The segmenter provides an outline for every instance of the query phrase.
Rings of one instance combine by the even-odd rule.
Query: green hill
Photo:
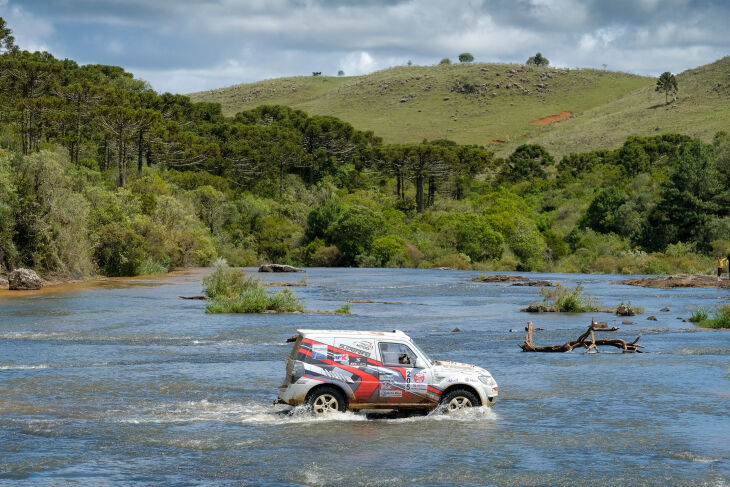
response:
[[[677,76],[679,91],[677,99],[667,105],[663,94],[654,91],[655,83],[637,89],[615,100],[587,111],[579,116],[551,128],[534,139],[536,143],[543,144],[555,153],[580,152],[601,148],[611,148],[620,145],[628,135],[653,135],[665,133],[681,133],[709,141],[720,130],[728,131],[730,127],[730,57],[724,57],[716,62],[683,72]]]
[[[678,75],[679,96],[675,103],[664,106],[664,95],[654,92],[655,79],[623,73],[588,69],[573,70],[498,64],[472,64],[396,67],[364,76],[350,77],[294,77],[269,80],[190,94],[192,100],[220,102],[227,116],[263,104],[282,104],[301,109],[311,114],[329,114],[345,120],[362,130],[372,130],[387,142],[416,142],[423,139],[448,138],[457,142],[491,146],[497,153],[504,154],[527,141],[543,144],[555,155],[619,146],[628,135],[648,135],[667,132],[681,132],[709,139],[717,131],[727,127],[730,120],[729,89],[730,57]],[[570,111],[569,120],[539,125],[536,120]]]

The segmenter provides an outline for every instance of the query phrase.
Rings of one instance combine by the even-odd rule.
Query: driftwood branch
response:
[[[641,334],[632,342],[628,342],[622,339],[595,339],[594,331],[605,331],[600,328],[596,327],[596,323],[592,321],[587,330],[576,339],[559,345],[537,346],[533,345],[533,325],[530,320],[525,328],[526,332],[524,343],[519,345],[522,350],[526,352],[546,352],[550,353],[565,352],[570,352],[576,348],[580,347],[584,347],[586,352],[592,350],[599,351],[597,346],[611,346],[622,349],[624,353],[636,352],[641,354],[643,346],[637,344]]]

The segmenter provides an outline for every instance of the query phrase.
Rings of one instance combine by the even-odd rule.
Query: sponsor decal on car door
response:
[[[417,356],[410,347],[402,343],[386,342],[379,342],[379,348],[383,366],[379,368],[379,376],[380,382],[378,402],[390,404],[423,404],[432,403],[434,399],[428,389],[431,379],[429,370],[415,367]]]

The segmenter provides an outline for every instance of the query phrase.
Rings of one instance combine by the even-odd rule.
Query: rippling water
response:
[[[622,299],[645,309],[632,326],[610,314],[524,314],[518,308],[539,300],[537,288],[470,282],[477,272],[367,269],[309,269],[307,287],[292,288],[311,310],[334,310],[350,299],[402,302],[406,304],[354,303],[351,316],[316,314],[267,315],[205,315],[204,302],[181,300],[178,296],[200,294],[200,281],[206,270],[195,270],[153,280],[112,281],[36,294],[0,295],[0,485],[357,485],[730,485],[730,335],[728,331],[698,330],[683,321],[698,306],[714,306],[728,297],[727,291],[713,289],[657,290],[611,284],[618,276],[538,274],[529,277],[559,281],[570,287],[580,283],[605,306],[615,307]],[[348,413],[316,420],[304,411],[271,404],[284,373],[284,359],[291,347],[284,342],[298,327],[406,331],[431,357],[473,363],[489,369],[500,384],[500,397],[494,409],[476,409],[460,416],[431,415],[397,419]],[[642,330],[646,354],[621,354],[605,348],[598,354],[532,354],[519,351],[528,318],[545,331],[535,331],[535,344],[563,343],[583,332],[592,318],[622,327],[612,335],[632,339]],[[263,275],[264,280],[299,280],[301,275]]]

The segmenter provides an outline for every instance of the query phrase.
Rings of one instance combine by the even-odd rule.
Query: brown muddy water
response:
[[[123,485],[227,486],[242,485],[645,485],[730,486],[730,331],[695,330],[682,320],[699,306],[711,307],[727,301],[728,289],[650,289],[612,284],[619,276],[535,274],[528,277],[562,282],[571,287],[579,283],[605,307],[614,307],[623,300],[645,309],[629,326],[613,315],[559,314],[528,315],[518,310],[540,299],[537,288],[468,281],[480,273],[459,271],[366,269],[307,269],[307,286],[291,288],[313,310],[335,310],[347,300],[370,300],[382,303],[352,303],[352,316],[320,314],[205,315],[203,301],[187,301],[178,297],[201,294],[202,269],[154,278],[100,281],[60,286],[41,293],[0,293],[0,486]],[[433,358],[472,363],[489,369],[499,383],[501,394],[495,406],[456,416],[435,414],[397,419],[375,418],[349,412],[318,420],[305,411],[272,405],[290,347],[285,341],[298,328],[404,330]],[[598,354],[531,354],[519,350],[527,319],[546,330],[535,332],[535,345],[562,343],[584,332],[592,317],[622,329],[609,335],[633,339],[642,329],[646,354],[621,354],[607,349]],[[281,275],[263,275],[262,280],[282,280]]]

